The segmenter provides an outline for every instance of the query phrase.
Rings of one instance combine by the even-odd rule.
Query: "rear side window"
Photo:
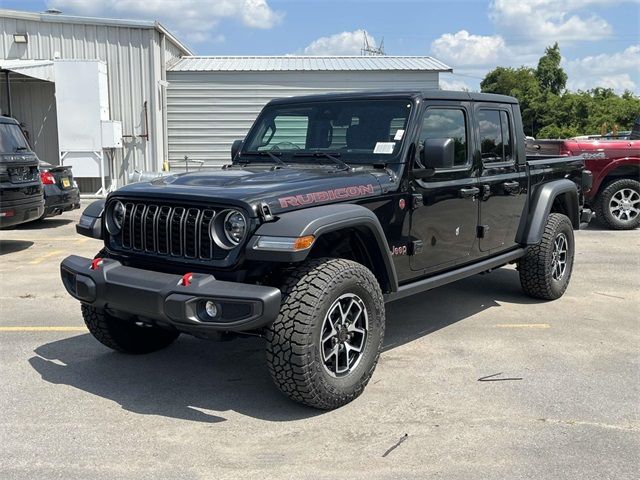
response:
[[[482,158],[484,163],[510,162],[513,161],[513,146],[509,116],[507,112],[502,110],[480,110],[479,115],[479,126],[481,150]]]
[[[466,120],[464,111],[459,109],[429,108],[425,113],[420,138],[421,142],[427,139],[440,139],[451,138],[454,142],[454,167],[463,166],[467,164],[467,135]]]
[[[11,154],[30,150],[23,133],[18,125],[12,124],[0,123],[0,154]]]

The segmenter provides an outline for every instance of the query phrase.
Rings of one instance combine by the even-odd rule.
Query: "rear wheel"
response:
[[[522,288],[529,296],[549,300],[553,300],[562,296],[568,286],[572,271],[574,256],[574,241],[573,228],[571,222],[567,216],[557,213],[551,213],[548,218],[541,242],[537,245],[528,248],[526,253],[519,263],[519,271]]]
[[[612,229],[621,230],[627,230],[637,228],[640,224],[640,182],[632,179],[619,179],[606,186],[598,195],[595,206],[597,219]]]
[[[82,314],[86,325],[92,335],[102,344],[112,349],[123,353],[134,354],[141,354],[150,353],[165,348],[175,341],[180,333],[176,331],[163,329],[157,326],[133,322],[114,317],[105,311],[82,303]]]
[[[286,395],[297,402],[320,409],[333,409],[350,402],[361,394],[375,369],[383,342],[385,315],[383,297],[377,281],[372,272],[362,265],[352,261],[340,259],[321,259],[308,262],[292,272],[288,277],[282,289],[283,299],[280,314],[269,330],[267,336],[267,359],[271,375],[278,388]]]

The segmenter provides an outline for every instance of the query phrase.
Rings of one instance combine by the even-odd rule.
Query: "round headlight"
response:
[[[244,239],[248,229],[247,221],[244,215],[238,210],[224,210],[217,215],[211,225],[210,234],[216,245],[224,249],[229,250],[239,245]]]
[[[246,219],[243,214],[238,211],[232,210],[226,214],[223,225],[226,239],[234,245],[238,245],[243,240],[247,227]]]
[[[120,233],[122,226],[124,222],[125,214],[125,207],[123,203],[119,201],[114,201],[116,202],[111,203],[108,210],[106,218],[106,227],[108,232],[112,235],[116,235]]]

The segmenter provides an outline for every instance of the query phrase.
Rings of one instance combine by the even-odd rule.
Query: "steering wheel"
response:
[[[270,149],[273,150],[281,150],[280,146],[289,146],[294,148],[289,148],[289,150],[291,149],[300,150],[301,148],[297,145],[292,142],[287,141],[283,141],[276,144]]]

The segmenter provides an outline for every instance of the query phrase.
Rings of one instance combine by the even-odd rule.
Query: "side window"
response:
[[[462,109],[429,108],[426,112],[424,118],[420,136],[420,140],[450,138],[454,140],[455,155],[454,158],[454,167],[465,166],[468,160],[467,144],[467,125],[465,113]]]
[[[276,117],[273,122],[273,126],[268,127],[263,136],[261,144],[258,148],[259,151],[266,150],[270,150],[277,146],[281,150],[289,150],[304,149],[306,146],[307,133],[309,120],[307,116],[282,115]]]
[[[507,111],[497,110],[480,110],[479,115],[479,128],[482,159],[484,163],[503,162],[509,162],[513,160],[513,150],[509,117]]]

